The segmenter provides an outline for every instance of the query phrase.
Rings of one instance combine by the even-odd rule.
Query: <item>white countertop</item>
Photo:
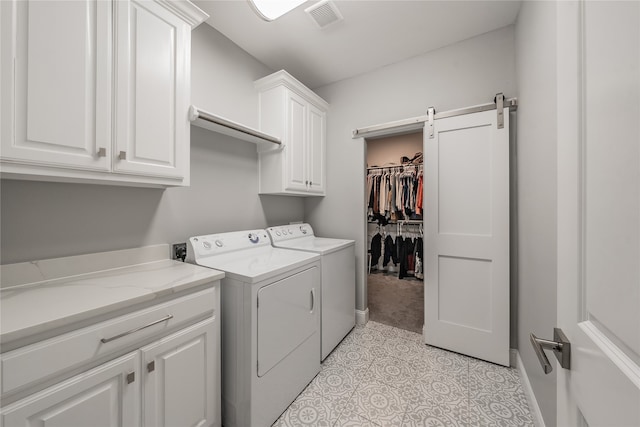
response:
[[[168,245],[156,245],[142,248],[0,266],[2,286],[0,290],[0,342],[5,343],[42,333],[100,316],[218,280],[224,277],[224,272],[168,259],[169,250]]]

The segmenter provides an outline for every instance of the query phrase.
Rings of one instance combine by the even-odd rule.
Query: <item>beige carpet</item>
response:
[[[370,320],[421,334],[424,321],[424,298],[423,281],[412,278],[397,279],[397,273],[389,274],[378,272],[372,272],[368,277],[368,296],[369,316]]]

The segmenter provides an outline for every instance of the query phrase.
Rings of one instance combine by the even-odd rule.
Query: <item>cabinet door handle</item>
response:
[[[143,326],[135,328],[117,335],[107,338],[102,338],[100,341],[103,343],[107,343],[112,341],[134,333],[157,324],[164,322],[173,318],[173,315],[169,314],[163,318],[155,321]]]
[[[126,151],[120,151],[118,157],[119,160],[126,160]]]
[[[155,369],[155,361],[152,361],[147,364],[147,371],[150,373],[154,371]]]
[[[102,147],[97,151],[97,157],[106,157],[106,148]]]
[[[126,375],[126,380],[127,384],[130,384],[134,382],[135,380],[135,372],[131,372]]]
[[[315,288],[312,288],[311,291],[311,310],[309,311],[313,312],[314,311],[315,303]]]

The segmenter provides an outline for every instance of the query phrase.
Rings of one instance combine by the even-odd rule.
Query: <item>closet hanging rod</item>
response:
[[[365,137],[370,138],[377,138],[395,135],[399,135],[418,131],[424,127],[424,123],[428,121],[428,115],[421,116],[364,127],[353,130],[352,135],[352,139]],[[496,102],[490,103],[435,113],[434,119],[438,119],[492,110],[496,109]],[[504,99],[504,107],[509,107],[510,111],[517,111],[517,98]]]
[[[274,136],[262,132],[217,115],[199,109],[193,105],[190,107],[189,116],[190,120],[194,125],[243,140],[259,144],[267,143],[272,144],[281,145],[281,140]]]
[[[409,163],[407,164],[400,165],[382,166],[377,166],[367,167],[367,171],[380,170],[391,169],[395,169],[409,167],[422,167],[424,163],[413,164]]]

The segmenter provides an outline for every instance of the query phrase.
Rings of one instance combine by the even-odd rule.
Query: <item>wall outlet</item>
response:
[[[186,243],[178,243],[172,245],[172,259],[176,260],[180,260],[183,262],[185,261],[187,254],[187,247]]]

